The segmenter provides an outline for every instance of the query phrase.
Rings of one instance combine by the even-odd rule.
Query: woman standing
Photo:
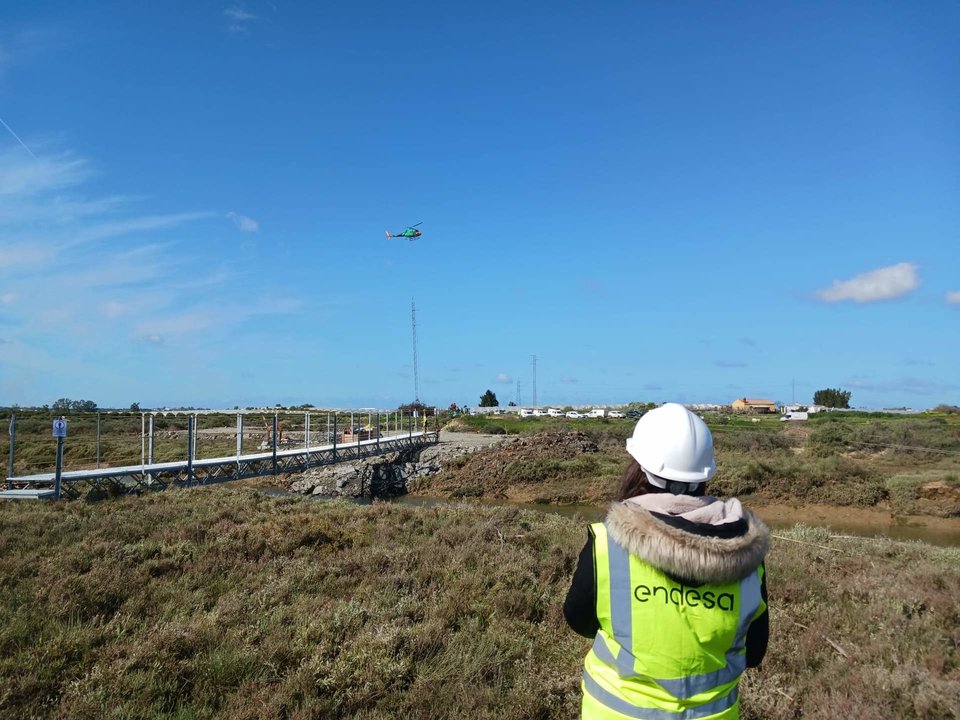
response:
[[[643,415],[625,446],[633,459],[623,478],[617,502],[611,505],[605,522],[592,524],[564,605],[566,621],[578,633],[595,641],[584,659],[582,717],[608,720],[732,720],[739,717],[738,681],[745,668],[759,666],[767,649],[768,628],[764,560],[770,539],[767,527],[735,499],[722,500],[705,495],[706,483],[716,472],[711,433],[704,422],[679,404],[666,404]]]

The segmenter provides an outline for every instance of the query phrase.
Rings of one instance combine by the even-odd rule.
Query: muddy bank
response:
[[[417,487],[423,478],[437,474],[460,463],[461,459],[488,448],[510,444],[519,440],[514,437],[441,432],[439,443],[421,448],[412,448],[397,452],[315,468],[301,474],[279,476],[268,483],[273,486],[298,494],[330,498],[359,498],[363,497],[390,498],[406,494]]]

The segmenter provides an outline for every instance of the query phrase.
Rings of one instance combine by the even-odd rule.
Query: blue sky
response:
[[[7,2],[0,12],[0,116],[12,132],[0,127],[0,404],[48,404],[61,397],[92,399],[102,406],[237,405],[310,402],[322,406],[392,406],[413,399],[410,301],[417,298],[421,398],[430,404],[476,403],[485,389],[530,404],[536,354],[538,404],[646,401],[727,402],[744,395],[806,402],[818,387],[847,387],[860,407],[960,404],[960,85],[957,81],[960,8],[956,3],[496,3],[297,3],[289,2],[75,3]],[[420,220],[425,236],[412,243],[384,237]]]

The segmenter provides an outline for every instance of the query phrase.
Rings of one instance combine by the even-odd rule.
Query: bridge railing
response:
[[[67,437],[64,443],[62,469],[63,473],[143,466],[182,461],[194,463],[275,451],[282,456],[289,456],[288,450],[308,450],[329,445],[344,447],[354,443],[396,437],[426,430],[436,430],[434,418],[399,410],[310,410],[299,411],[282,410],[228,411],[184,411],[67,413],[62,416],[67,422]],[[0,444],[0,458],[6,461],[7,488],[13,488],[20,479],[53,472],[56,462],[56,441],[52,436],[52,422],[58,415],[48,411],[24,411],[0,415],[0,428],[5,429]]]

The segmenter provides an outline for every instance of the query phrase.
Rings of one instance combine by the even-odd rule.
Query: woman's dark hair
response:
[[[635,459],[632,459],[624,474],[618,490],[616,499],[620,501],[646,494],[670,492],[668,490],[656,487],[649,482],[641,466]],[[686,493],[695,496],[704,496],[706,489],[706,482],[699,484],[694,492]]]

